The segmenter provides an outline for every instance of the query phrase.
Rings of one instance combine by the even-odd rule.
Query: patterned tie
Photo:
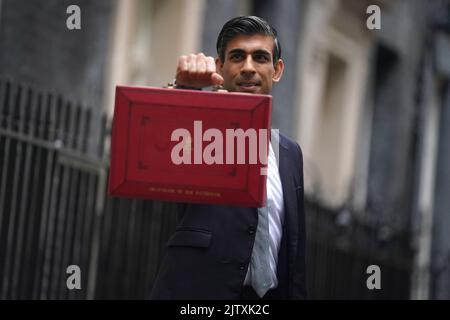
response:
[[[268,205],[269,201],[268,194],[268,189],[275,191],[280,188],[275,178],[274,171],[278,170],[276,163],[276,158],[270,145],[269,157],[266,193],[266,206],[258,209],[258,222],[254,245],[251,259],[252,271],[251,284],[257,294],[261,297],[263,297],[277,279],[273,279],[273,272],[270,266],[270,260],[273,258],[270,252],[271,240],[269,232],[269,214]]]
[[[268,211],[267,204],[266,206],[258,209],[258,223],[252,255],[251,262],[252,262],[253,272],[251,280],[251,284],[258,296],[263,297],[272,285],[271,268],[270,270],[269,254],[270,238],[269,234]]]

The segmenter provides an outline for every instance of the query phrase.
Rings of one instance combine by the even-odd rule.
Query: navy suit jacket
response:
[[[239,299],[251,256],[258,219],[257,209],[232,206],[192,204],[180,204],[181,220],[174,234],[169,240],[166,253],[161,263],[151,294],[151,299]],[[304,201],[303,162],[301,149],[297,143],[280,134],[279,153],[279,170],[283,190],[285,216],[277,269],[279,284],[272,294],[275,299],[306,299],[305,266],[305,224]]]

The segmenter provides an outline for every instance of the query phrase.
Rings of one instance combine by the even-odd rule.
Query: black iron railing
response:
[[[96,111],[73,103],[54,93],[46,92],[5,79],[0,79],[0,299],[142,299],[148,297],[168,238],[174,229],[177,219],[175,205],[165,202],[109,198],[106,193],[108,166],[108,156],[104,154],[110,120]],[[306,204],[307,224],[307,275],[310,298],[371,299],[407,299],[409,295],[412,253],[408,246],[408,234],[398,232],[396,237],[383,237],[382,228],[355,218],[358,215],[327,210],[308,200]],[[366,268],[373,263],[381,268],[382,290],[368,290]],[[65,284],[68,277],[66,270],[69,265],[78,265],[81,271],[81,290],[69,290]]]

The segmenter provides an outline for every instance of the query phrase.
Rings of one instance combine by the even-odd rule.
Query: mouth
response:
[[[256,89],[260,86],[260,83],[258,82],[249,81],[247,82],[238,82],[237,84],[240,89],[244,91],[252,91]]]

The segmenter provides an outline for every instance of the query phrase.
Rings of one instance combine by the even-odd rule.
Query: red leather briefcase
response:
[[[265,205],[266,188],[267,150],[270,132],[272,98],[268,95],[171,89],[159,88],[118,86],[116,90],[115,105],[112,131],[109,185],[109,194],[114,196],[184,202],[232,205],[250,207],[261,207]],[[257,154],[255,164],[255,134]]]

